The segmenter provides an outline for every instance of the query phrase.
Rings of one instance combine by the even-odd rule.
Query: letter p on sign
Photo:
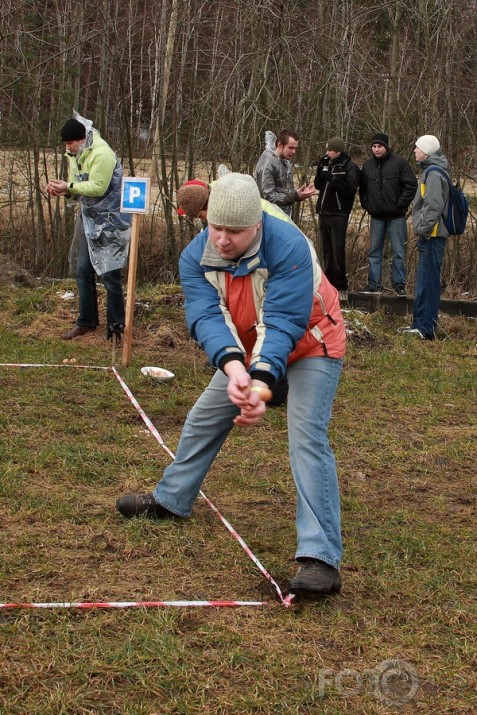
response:
[[[149,196],[150,178],[127,177],[123,177],[121,193],[121,212],[130,213],[147,213],[149,209]]]

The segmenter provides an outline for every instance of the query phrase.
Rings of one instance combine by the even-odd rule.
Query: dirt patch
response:
[[[37,279],[31,275],[28,271],[22,268],[17,264],[9,259],[4,255],[0,253],[0,263],[1,267],[0,272],[0,285],[16,284],[28,287],[33,287],[38,286],[39,283]]]

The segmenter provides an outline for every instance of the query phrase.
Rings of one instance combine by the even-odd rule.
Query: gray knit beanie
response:
[[[428,156],[436,153],[440,148],[440,143],[436,136],[432,135],[423,135],[416,140],[415,145]]]
[[[238,173],[229,173],[212,184],[209,199],[207,213],[207,219],[209,223],[219,226],[243,228],[252,226],[261,221],[262,217],[261,199],[257,184],[251,176]]]
[[[345,143],[343,139],[339,137],[333,137],[327,141],[326,145],[326,149],[340,153],[345,151]]]

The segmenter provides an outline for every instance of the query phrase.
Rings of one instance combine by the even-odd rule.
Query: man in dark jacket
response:
[[[373,138],[371,145],[373,156],[364,163],[362,170],[362,179],[360,189],[361,206],[371,215],[370,230],[370,238],[368,284],[359,292],[370,294],[379,294],[382,290],[382,265],[384,242],[386,233],[390,241],[392,252],[392,262],[391,277],[393,289],[399,297],[406,297],[405,284],[406,280],[405,243],[407,231],[405,214],[415,194],[417,181],[409,162],[404,158],[396,154],[390,149],[388,135],[379,132]]]
[[[324,272],[329,281],[339,292],[341,301],[346,301],[348,297],[347,293],[348,285],[346,271],[345,244],[347,227],[354,200],[360,181],[360,170],[353,162],[349,154],[345,150],[345,144],[342,138],[333,137],[326,143],[326,154],[318,163],[314,186],[319,192],[316,211],[319,216],[319,231],[321,239],[323,252]]]

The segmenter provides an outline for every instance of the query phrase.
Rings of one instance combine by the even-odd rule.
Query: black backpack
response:
[[[449,187],[449,194],[447,215],[443,215],[444,223],[450,235],[462,235],[465,230],[469,209],[468,200],[459,183],[453,184],[447,171],[438,165],[430,165],[425,171],[423,183],[425,183],[428,175],[431,171],[437,171],[447,180]]]

